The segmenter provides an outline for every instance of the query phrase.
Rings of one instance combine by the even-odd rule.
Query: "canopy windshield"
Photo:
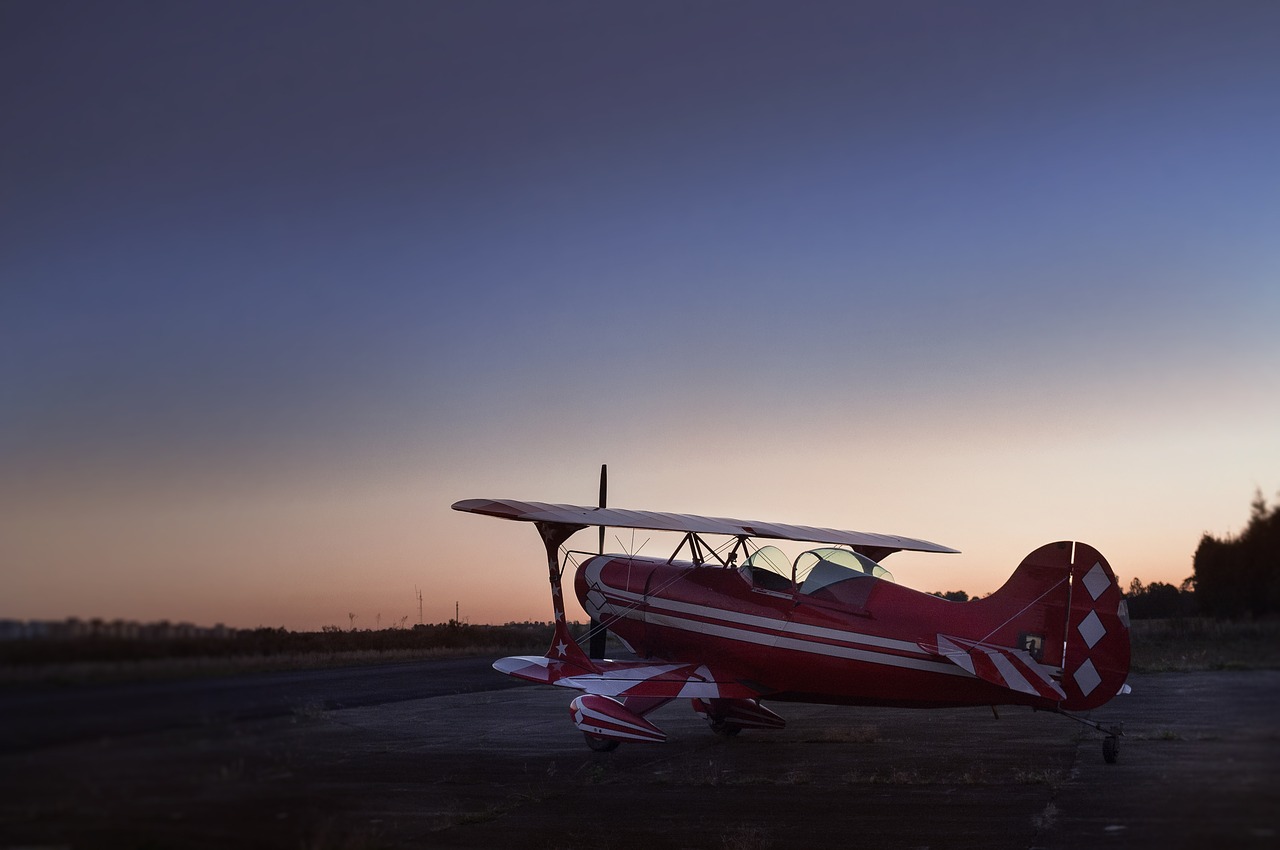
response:
[[[745,560],[742,567],[742,574],[755,586],[772,590],[789,591],[792,586],[792,565],[790,560],[777,546],[767,545],[758,549]]]
[[[848,549],[825,547],[804,552],[796,559],[795,568],[796,581],[802,594],[810,594],[837,583],[852,579],[879,578],[889,581],[894,581],[892,574],[870,558]]]

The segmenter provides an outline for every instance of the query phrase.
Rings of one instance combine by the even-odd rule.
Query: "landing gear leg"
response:
[[[1108,764],[1114,764],[1118,761],[1119,743],[1119,738],[1123,736],[1124,732],[1122,723],[1111,726],[1105,726],[1099,723],[1056,708],[1054,712],[1105,734],[1106,736],[1103,741],[1103,754],[1104,762]]]

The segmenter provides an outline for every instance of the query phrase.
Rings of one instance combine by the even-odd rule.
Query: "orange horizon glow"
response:
[[[88,619],[221,623],[238,628],[269,626],[309,632],[331,625],[364,629],[419,622],[415,586],[423,590],[422,621],[447,622],[459,604],[463,622],[482,624],[549,620],[551,611],[541,544],[532,525],[449,511],[446,503],[405,492],[334,496],[308,505],[285,505],[273,498],[217,517],[202,509],[196,517],[140,504],[132,517],[119,512],[85,523],[55,546],[47,542],[68,529],[66,513],[47,526],[26,522],[31,559],[44,565],[84,558],[72,543],[92,533],[97,569],[72,571],[79,581],[22,597],[12,595],[0,616],[23,619]],[[615,465],[613,477],[620,507],[697,510],[703,513],[913,535],[963,549],[959,555],[898,552],[884,560],[901,585],[924,591],[963,590],[976,597],[997,589],[1025,555],[1041,544],[1061,539],[1079,539],[1102,550],[1125,586],[1133,577],[1177,585],[1192,574],[1192,555],[1202,533],[1229,535],[1245,525],[1248,506],[1243,494],[1210,522],[1196,522],[1193,503],[1178,513],[1124,515],[1116,506],[1138,498],[1130,492],[1073,513],[1074,523],[1086,533],[1069,534],[1071,522],[1056,519],[1064,493],[1041,507],[1004,503],[1005,523],[983,522],[982,504],[907,523],[885,519],[908,497],[900,490],[878,489],[887,507],[868,506],[862,513],[881,517],[868,522],[839,522],[839,512],[819,507],[833,495],[827,487],[794,498],[809,510],[750,510],[751,494],[703,494],[702,505],[686,498],[671,506],[643,493],[662,481],[647,474],[638,492]],[[610,528],[606,551],[666,555],[678,544],[678,535]],[[568,548],[594,552],[597,542],[594,528],[571,537]],[[486,490],[456,490],[445,497],[512,496]],[[517,492],[516,497],[568,500],[573,494]],[[809,545],[785,541],[781,545],[792,558]],[[570,600],[570,618],[587,619],[576,600]],[[354,521],[351,507],[363,506],[367,514]],[[6,535],[6,547],[13,558],[15,537]],[[186,541],[203,537],[203,545],[193,549]],[[231,547],[215,529],[236,543]]]

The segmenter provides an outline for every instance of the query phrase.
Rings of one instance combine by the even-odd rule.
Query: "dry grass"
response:
[[[925,775],[915,769],[890,767],[867,773],[854,771],[843,775],[841,779],[844,784],[903,785],[911,785],[934,784],[941,780]]]
[[[1179,741],[1183,740],[1183,736],[1175,731],[1167,729],[1161,729],[1150,733],[1134,735],[1134,740],[1151,741]]]
[[[664,770],[653,773],[652,783],[658,785],[708,787],[762,786],[798,786],[811,784],[813,780],[812,771],[802,766],[774,774],[738,773],[731,769],[723,767],[712,761],[700,762],[674,770]]]
[[[847,785],[882,785],[899,786],[944,785],[950,786],[1045,785],[1056,789],[1066,780],[1066,772],[1056,768],[1018,768],[995,771],[989,770],[985,764],[978,762],[950,769],[942,768],[924,770],[916,768],[892,767],[879,768],[870,772],[853,771],[843,775],[840,780]]]
[[[811,776],[808,771],[801,769],[795,769],[783,773],[777,780],[778,784],[783,785],[808,785],[811,781]]]
[[[1031,768],[1029,769],[1016,769],[1013,773],[1013,780],[1018,784],[1041,784],[1056,788],[1062,784],[1066,776],[1063,770],[1052,768]]]
[[[1059,813],[1058,809],[1053,802],[1049,802],[1041,814],[1033,817],[1032,822],[1033,826],[1039,831],[1046,831],[1053,828],[1057,820]]]
[[[75,684],[232,676],[246,673],[361,666],[409,661],[469,657],[497,657],[505,654],[528,653],[528,648],[487,646],[455,649],[437,648],[290,653],[215,657],[167,658],[120,661],[87,661],[21,666],[0,666],[0,685],[29,684]]]
[[[860,744],[881,742],[878,726],[867,724],[853,727],[835,727],[821,730],[814,736],[804,739],[804,743],[856,743]]]
[[[721,837],[721,843],[723,850],[764,850],[772,844],[767,832],[760,827],[751,825],[742,825],[726,831]]]
[[[1280,619],[1245,621],[1222,621],[1205,618],[1179,618],[1162,620],[1135,620],[1131,628],[1132,658],[1131,669],[1137,672],[1162,672],[1246,669],[1280,669]]]

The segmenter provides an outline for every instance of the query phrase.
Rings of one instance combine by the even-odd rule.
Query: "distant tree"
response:
[[[1197,613],[1198,608],[1193,579],[1188,577],[1178,587],[1157,581],[1147,585],[1135,576],[1130,582],[1125,594],[1129,616],[1133,619],[1159,619],[1192,616]]]
[[[935,592],[930,594],[950,601],[962,602],[966,602],[970,600],[969,594],[962,590],[955,590],[957,591]]]
[[[1217,618],[1254,617],[1280,612],[1280,503],[1269,509],[1259,489],[1251,505],[1250,521],[1240,536],[1219,539],[1207,533],[1202,537],[1195,553],[1193,581],[1201,610],[1206,614]]]
[[[1135,578],[1130,585],[1129,592],[1126,596],[1129,615],[1134,619],[1162,619],[1189,616],[1196,613],[1197,605],[1194,591],[1187,589],[1187,581],[1180,588],[1163,582],[1153,582],[1149,585],[1143,586],[1140,580]]]

